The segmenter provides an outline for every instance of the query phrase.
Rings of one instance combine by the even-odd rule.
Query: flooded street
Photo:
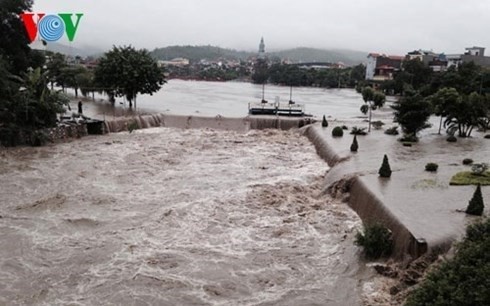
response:
[[[344,204],[321,193],[323,177],[328,168],[307,139],[292,131],[252,131],[246,134],[222,131],[157,128],[126,133],[84,138],[73,142],[38,148],[17,148],[1,151],[0,170],[0,304],[81,305],[360,305],[362,265],[359,261],[357,248],[353,246],[353,236],[361,223],[357,215]]]

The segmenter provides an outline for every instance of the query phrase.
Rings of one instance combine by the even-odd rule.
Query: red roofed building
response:
[[[375,53],[371,53],[367,56],[368,60],[366,67],[366,80],[382,81],[389,80],[393,79],[394,72],[401,70],[402,62],[405,57],[401,56],[387,55]]]

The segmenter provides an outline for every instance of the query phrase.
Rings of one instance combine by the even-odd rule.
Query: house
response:
[[[466,52],[464,54],[460,54],[448,55],[448,67],[454,66],[458,67],[460,64],[465,63],[474,62],[476,65],[488,68],[490,68],[490,57],[485,56],[485,48],[479,47],[474,46],[474,47],[465,48]]]
[[[444,53],[439,54],[432,51],[423,50],[416,50],[407,53],[406,58],[408,60],[418,59],[425,64],[423,65],[430,67],[433,71],[438,72],[445,71],[448,65],[448,59]]]
[[[404,57],[400,56],[389,55],[374,53],[370,53],[367,58],[368,59],[366,67],[366,80],[377,81],[383,81],[392,79],[395,72],[400,70],[401,68]]]

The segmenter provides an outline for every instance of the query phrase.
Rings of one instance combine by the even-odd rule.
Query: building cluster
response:
[[[403,69],[402,64],[404,60],[409,60],[418,59],[435,72],[441,72],[445,71],[451,67],[457,67],[463,63],[473,62],[477,65],[490,68],[490,57],[485,55],[485,48],[481,47],[472,47],[466,48],[466,52],[462,54],[455,54],[447,55],[443,53],[436,53],[432,51],[416,50],[408,53],[404,56],[387,55],[376,53],[371,53],[367,56],[366,73],[366,80],[375,81],[384,81],[393,79],[395,72],[399,71]]]

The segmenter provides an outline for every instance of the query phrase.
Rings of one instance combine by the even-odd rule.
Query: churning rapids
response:
[[[322,178],[327,168],[307,139],[296,132],[271,130],[243,133],[207,130],[183,130],[164,128],[156,128],[88,138],[67,143],[38,148],[17,148],[0,151],[0,304],[141,305],[360,305],[362,292],[361,275],[363,269],[352,241],[361,220],[346,205],[322,194]]]

